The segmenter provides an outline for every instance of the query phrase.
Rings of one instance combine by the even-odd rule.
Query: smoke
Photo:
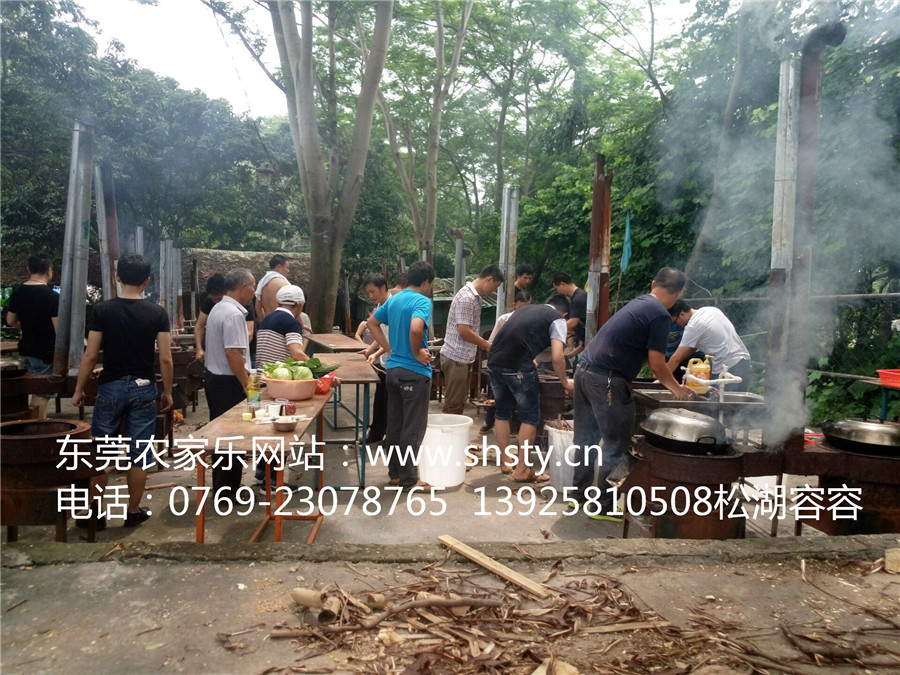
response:
[[[875,2],[846,9],[831,1],[779,14],[770,2],[745,2],[745,67],[739,86],[736,110],[716,184],[716,196],[694,220],[706,227],[696,235],[704,241],[694,276],[700,284],[728,296],[767,296],[769,285],[779,61],[786,51],[797,53],[809,30],[820,23],[843,19],[848,30],[843,46],[826,49],[820,112],[815,208],[811,226],[811,294],[816,295],[870,292],[868,270],[900,262],[900,171],[895,144],[897,117],[890,94],[891,80],[888,54],[900,38],[900,8]],[[742,333],[759,332],[788,319],[796,321],[802,339],[790,344],[789,367],[769,373],[770,419],[766,426],[766,439],[776,446],[810,418],[802,394],[807,385],[806,364],[829,355],[842,302],[818,299],[802,306],[798,299],[780,295],[770,302],[738,303],[723,307]],[[694,74],[693,96],[677,98],[663,139],[676,161],[658,176],[660,198],[668,202],[690,179],[712,186],[721,133],[721,113],[730,92],[731,70]],[[771,361],[763,342],[750,348],[754,361]],[[710,58],[709,68],[721,68]]]

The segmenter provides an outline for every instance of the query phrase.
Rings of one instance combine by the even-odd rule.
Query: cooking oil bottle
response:
[[[693,358],[688,361],[687,372],[693,376],[702,379],[707,380],[711,379],[711,364],[709,360],[709,355],[704,361],[699,358]],[[686,377],[685,386],[689,388],[697,394],[700,395],[706,394],[709,390],[710,386],[697,383],[691,381]]]
[[[255,403],[259,402],[261,398],[260,379],[257,369],[251,369],[249,375],[246,391],[246,395],[248,403]]]

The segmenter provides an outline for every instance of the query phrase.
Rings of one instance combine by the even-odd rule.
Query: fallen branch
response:
[[[390,607],[382,613],[373,616],[358,624],[351,624],[343,626],[322,626],[323,631],[329,633],[365,630],[372,629],[391,616],[413,609],[428,607],[458,607],[462,606],[475,607],[499,607],[503,604],[501,600],[473,598],[461,598],[457,599],[443,598],[430,598],[410,601],[399,605]]]
[[[516,585],[542,599],[549,597],[551,593],[544,586],[500,563],[474,548],[448,535],[443,535],[437,538],[441,544],[481,566],[507,581]]]
[[[599,634],[638,630],[655,628],[659,628],[671,626],[670,621],[660,620],[655,621],[632,622],[582,628],[577,632],[580,634]]]
[[[845,603],[861,610],[873,617],[889,624],[896,628],[900,628],[900,622],[883,615],[878,611],[864,605],[859,604],[825,589],[807,578],[806,582],[814,588],[823,593],[843,603]]]
[[[135,636],[138,636],[152,632],[163,629],[161,628],[163,627],[158,625],[158,626],[153,627],[140,631],[135,634]]]
[[[8,612],[15,608],[20,606],[25,603],[29,599],[25,598],[24,598],[11,605],[5,609],[5,612]]]
[[[103,560],[105,559],[114,553],[118,551],[124,550],[124,546],[120,543],[116,543],[111,549],[104,554],[99,557],[99,560]]]

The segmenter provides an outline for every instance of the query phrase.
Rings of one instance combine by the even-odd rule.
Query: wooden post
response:
[[[199,314],[199,296],[200,292],[199,283],[199,272],[198,263],[196,257],[192,257],[191,282],[191,319],[197,321]]]
[[[353,324],[352,313],[350,303],[350,293],[349,289],[350,277],[349,272],[345,270],[343,276],[343,298],[345,307],[344,314],[345,334],[351,336],[355,333],[355,328]]]
[[[611,187],[614,173],[605,171],[605,157],[597,153],[595,161],[595,171],[592,192],[591,229],[589,255],[588,293],[585,336],[586,342],[590,342],[598,330],[609,318],[610,239],[611,233]]]

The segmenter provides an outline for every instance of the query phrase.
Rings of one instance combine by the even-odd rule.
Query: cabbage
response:
[[[313,379],[313,374],[311,370],[307,367],[303,366],[299,366],[292,369],[293,380],[309,380]]]
[[[289,380],[293,379],[291,371],[285,367],[280,367],[273,370],[271,374],[271,377],[276,380]]]

